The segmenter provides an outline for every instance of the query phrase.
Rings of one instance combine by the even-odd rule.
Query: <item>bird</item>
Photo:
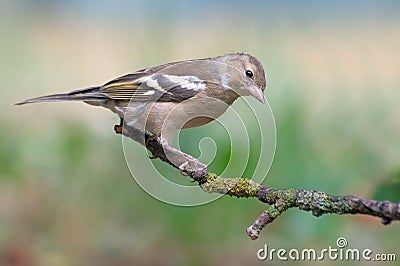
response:
[[[30,103],[70,101],[82,101],[91,105],[105,107],[118,115],[121,121],[121,125],[126,125],[144,133],[148,132],[158,137],[163,145],[169,146],[176,131],[185,128],[197,127],[208,123],[218,118],[232,105],[235,100],[242,96],[252,96],[261,103],[265,103],[264,94],[266,86],[265,71],[260,61],[255,57],[247,53],[231,53],[220,56],[172,62],[153,67],[145,68],[116,78],[102,85],[76,90],[66,93],[48,95],[29,99],[15,104],[22,105]]]

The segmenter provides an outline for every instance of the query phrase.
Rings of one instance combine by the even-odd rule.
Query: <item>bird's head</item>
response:
[[[259,101],[263,103],[265,102],[264,95],[264,91],[266,87],[266,81],[264,69],[260,61],[256,58],[246,53],[238,53],[234,54],[230,54],[222,56],[218,59],[228,65],[231,70],[226,72],[236,72],[234,74],[230,73],[230,77],[237,77],[235,78],[229,78],[230,87],[237,89],[237,93],[242,96],[251,95]]]

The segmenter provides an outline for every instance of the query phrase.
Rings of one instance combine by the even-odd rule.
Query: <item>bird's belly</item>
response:
[[[187,104],[183,106],[185,110],[181,110],[178,112],[179,121],[181,121],[181,128],[188,128],[201,126],[206,124],[216,119],[222,115],[227,109],[230,106],[224,103],[221,104],[221,101],[217,101],[213,102],[210,99],[208,103],[202,104],[197,102],[192,105]]]
[[[213,118],[202,116],[194,118],[191,119],[183,125],[183,128],[189,128],[201,126],[206,124],[214,120]]]

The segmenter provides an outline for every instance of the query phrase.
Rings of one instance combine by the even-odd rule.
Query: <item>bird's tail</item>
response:
[[[21,105],[29,103],[46,102],[70,101],[99,101],[109,99],[109,97],[103,93],[99,92],[100,87],[90,87],[92,88],[88,88],[74,91],[68,93],[60,94],[55,94],[44,96],[28,99],[24,101],[16,103],[15,105]]]

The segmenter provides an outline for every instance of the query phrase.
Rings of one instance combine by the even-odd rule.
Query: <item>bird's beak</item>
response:
[[[252,86],[248,89],[250,93],[250,95],[251,95],[255,98],[262,103],[265,103],[265,101],[262,89],[256,86]]]

